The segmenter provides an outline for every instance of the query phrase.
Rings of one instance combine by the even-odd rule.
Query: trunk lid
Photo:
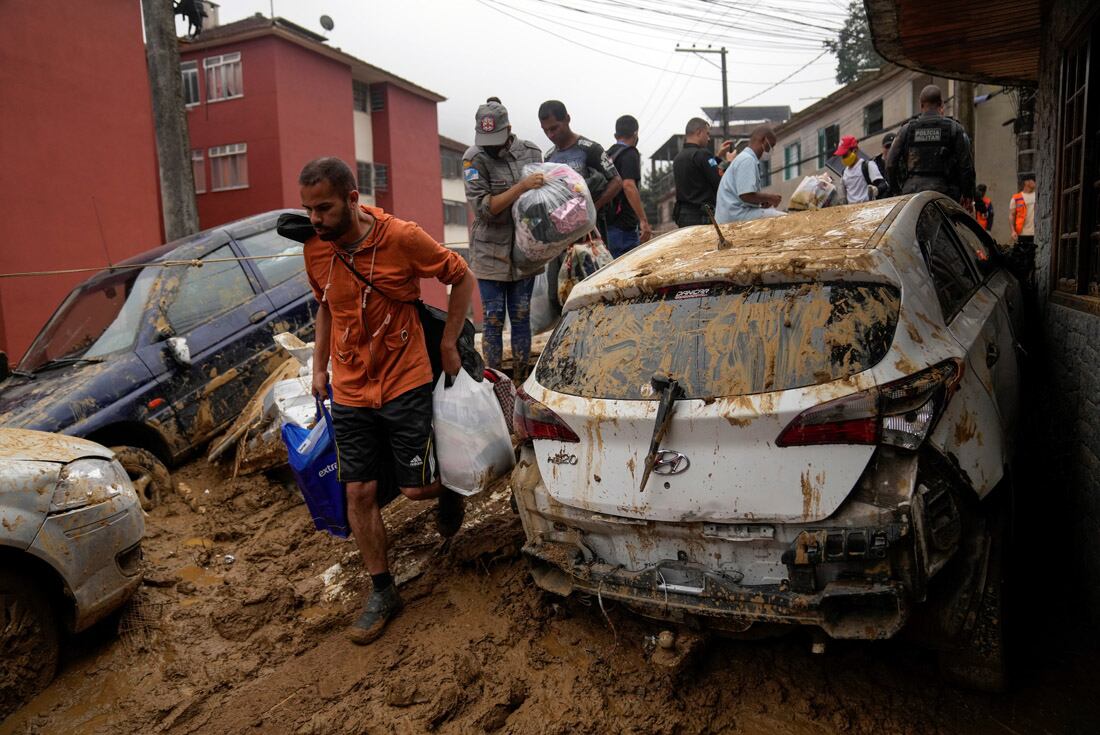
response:
[[[579,442],[535,441],[535,451],[549,494],[564,504],[614,516],[672,522],[705,521],[818,521],[830,515],[853,489],[875,447],[844,445],[776,448],[775,441],[785,426],[806,408],[874,386],[868,370],[888,352],[898,318],[900,291],[880,281],[739,286],[727,283],[689,283],[660,289],[654,294],[611,302],[593,302],[567,312],[544,352],[528,392],[562,418],[579,437]],[[661,463],[641,487],[661,399],[651,380],[654,375],[676,379],[685,397],[674,403],[668,429],[659,446]]]

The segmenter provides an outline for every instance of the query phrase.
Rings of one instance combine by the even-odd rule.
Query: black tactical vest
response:
[[[954,161],[954,147],[955,125],[953,120],[939,116],[922,116],[908,122],[906,171],[908,176],[918,176],[949,177]]]

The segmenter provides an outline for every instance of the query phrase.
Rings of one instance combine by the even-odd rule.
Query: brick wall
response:
[[[1043,330],[1043,346],[1034,357],[1038,364],[1038,394],[1031,401],[1042,408],[1035,436],[1043,438],[1030,450],[1043,457],[1047,472],[1037,475],[1044,478],[1041,487],[1022,488],[1041,497],[1045,508],[1044,516],[1056,524],[1045,529],[1024,529],[1026,537],[1031,530],[1045,530],[1053,538],[1066,534],[1066,559],[1050,557],[1048,563],[1065,567],[1093,611],[1100,611],[1100,548],[1094,540],[1100,535],[1100,317],[1047,302],[1049,292],[1056,156],[1057,96],[1060,60],[1059,44],[1091,4],[1090,0],[1062,0],[1049,10],[1040,44],[1042,56],[1037,107],[1039,151],[1037,173],[1036,259]]]

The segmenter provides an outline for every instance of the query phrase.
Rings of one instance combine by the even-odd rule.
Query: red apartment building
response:
[[[139,3],[133,2],[79,3],[63,0],[3,0],[0,4],[0,155],[4,170],[0,183],[0,199],[9,210],[0,255],[0,273],[107,266],[163,242],[153,123]],[[0,347],[14,364],[66,294],[91,273],[0,279]]]
[[[415,221],[440,242],[445,239],[436,104],[446,98],[327,45],[324,37],[285,20],[257,15],[236,22],[205,29],[194,42],[181,41],[180,53],[201,227],[205,228],[270,209],[300,206],[297,176],[303,164],[321,155],[336,155],[356,167],[362,199],[403,219]],[[441,283],[424,282],[425,300],[442,305],[446,298]]]

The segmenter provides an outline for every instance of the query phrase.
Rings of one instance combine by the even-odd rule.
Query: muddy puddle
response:
[[[406,608],[376,644],[360,649],[344,641],[343,629],[356,616],[367,581],[353,543],[315,533],[300,500],[282,479],[259,476],[228,480],[214,467],[197,462],[177,474],[192,487],[211,488],[200,514],[175,500],[150,513],[145,547],[149,581],[115,621],[68,641],[59,677],[45,692],[0,725],[0,735],[152,733],[482,733],[874,733],[1095,733],[1100,714],[1089,654],[1076,641],[1047,636],[1034,649],[1013,692],[996,696],[961,692],[940,681],[932,654],[903,642],[831,644],[825,655],[812,655],[807,637],[799,634],[754,641],[711,640],[676,671],[653,665],[651,639],[661,629],[631,615],[626,609],[583,599],[563,601],[535,590],[519,553],[524,539],[505,482],[471,501],[464,530],[445,548],[434,531],[431,505],[397,501],[386,509],[394,562]]]

